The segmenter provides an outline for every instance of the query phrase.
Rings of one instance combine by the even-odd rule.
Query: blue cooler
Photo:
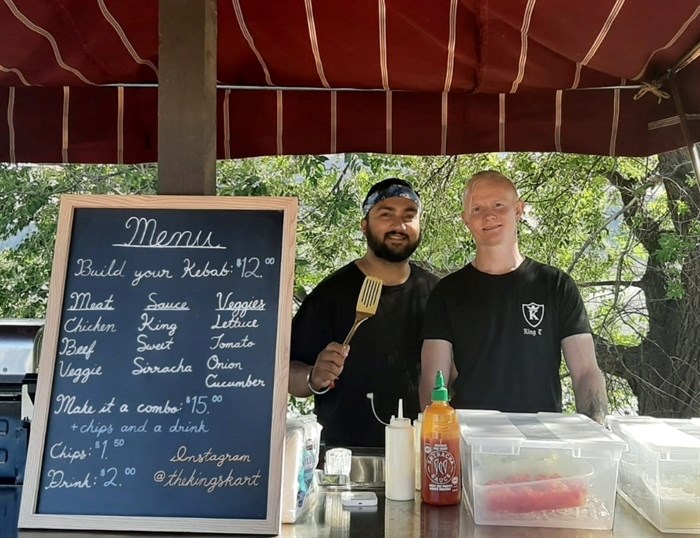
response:
[[[36,383],[36,366],[43,325],[43,320],[5,319],[0,321],[0,486],[19,485],[23,483],[29,435],[29,429]],[[0,503],[0,515],[4,508]]]
[[[0,538],[15,538],[18,536],[17,527],[21,497],[21,486],[0,485]]]

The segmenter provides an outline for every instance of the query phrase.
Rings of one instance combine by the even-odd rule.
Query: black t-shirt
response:
[[[418,391],[421,344],[419,337],[427,299],[438,278],[411,263],[411,274],[406,282],[397,286],[384,286],[376,314],[361,324],[350,343],[350,351],[341,374],[334,388],[322,395],[315,396],[315,412],[322,427],[322,436],[328,446],[385,446],[384,426],[373,416],[367,393],[373,392],[376,412],[383,421],[389,422],[391,415],[396,415],[399,397],[403,399],[404,415],[415,419],[419,410]],[[358,296],[365,276],[354,262],[340,269],[321,282],[305,300],[293,320],[291,340],[291,359],[313,365],[320,351],[331,341],[342,342],[353,324]]]
[[[559,375],[561,360],[561,340],[571,335],[591,332],[582,299],[574,282],[567,274],[555,268],[526,258],[515,271],[501,275],[492,275],[480,272],[470,264],[441,280],[432,292],[426,311],[422,335],[424,339],[439,339],[451,342],[458,376],[453,385],[452,405],[458,408],[491,409],[507,412],[561,411],[561,385]]]

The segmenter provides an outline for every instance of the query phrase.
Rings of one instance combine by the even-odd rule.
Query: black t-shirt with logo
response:
[[[431,294],[426,311],[422,335],[423,339],[439,339],[451,342],[458,376],[453,385],[452,405],[458,408],[473,409],[491,409],[507,412],[561,411],[561,385],[559,375],[561,360],[561,340],[571,335],[592,332],[580,294],[571,277],[556,268],[526,258],[515,271],[501,275],[492,275],[480,272],[471,264],[441,280]]]
[[[367,393],[373,393],[376,413],[386,423],[397,413],[398,398],[403,398],[404,416],[415,418],[419,410],[418,391],[421,345],[420,334],[425,306],[429,295],[438,278],[411,263],[411,274],[406,282],[397,286],[384,286],[376,314],[361,324],[350,343],[350,351],[341,374],[334,388],[322,395],[315,396],[315,412],[323,428],[322,436],[328,446],[385,446],[385,427],[373,416]],[[354,262],[336,271],[317,286],[303,302],[292,323],[291,348],[291,359],[313,365],[320,351],[331,341],[342,342],[353,324],[358,296],[365,276]]]

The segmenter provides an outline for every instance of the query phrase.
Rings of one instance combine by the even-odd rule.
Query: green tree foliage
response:
[[[11,240],[0,253],[0,317],[33,318],[43,318],[46,310],[60,194],[155,194],[157,168],[153,165],[145,166],[23,166],[0,164],[0,244],[24,230],[29,236],[17,247]]]
[[[296,196],[299,200],[295,286],[295,308],[318,282],[341,265],[363,254],[365,244],[360,231],[360,202],[371,184],[387,177],[401,177],[412,182],[424,201],[423,243],[413,259],[441,276],[460,268],[472,258],[475,247],[460,217],[462,189],[467,178],[480,169],[497,169],[514,179],[528,208],[520,228],[521,251],[528,256],[567,270],[578,282],[587,303],[596,336],[599,361],[609,375],[609,394],[613,409],[633,411],[639,402],[639,412],[671,416],[700,416],[698,361],[700,331],[699,190],[683,154],[669,154],[654,159],[623,159],[555,154],[493,154],[473,156],[429,157],[354,154],[329,156],[273,157],[220,162],[216,171],[219,196]],[[33,225],[37,229],[19,247],[0,250],[0,317],[44,317],[59,196],[65,192],[91,194],[154,194],[156,189],[156,166],[0,166],[0,242]],[[569,390],[564,403],[574,409]],[[563,383],[568,384],[567,372],[562,371]]]

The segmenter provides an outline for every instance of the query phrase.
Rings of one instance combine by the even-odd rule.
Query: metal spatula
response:
[[[366,276],[360,291],[356,307],[356,313],[354,322],[342,345],[348,345],[360,324],[372,316],[376,313],[381,294],[383,284],[382,280],[376,277]]]

